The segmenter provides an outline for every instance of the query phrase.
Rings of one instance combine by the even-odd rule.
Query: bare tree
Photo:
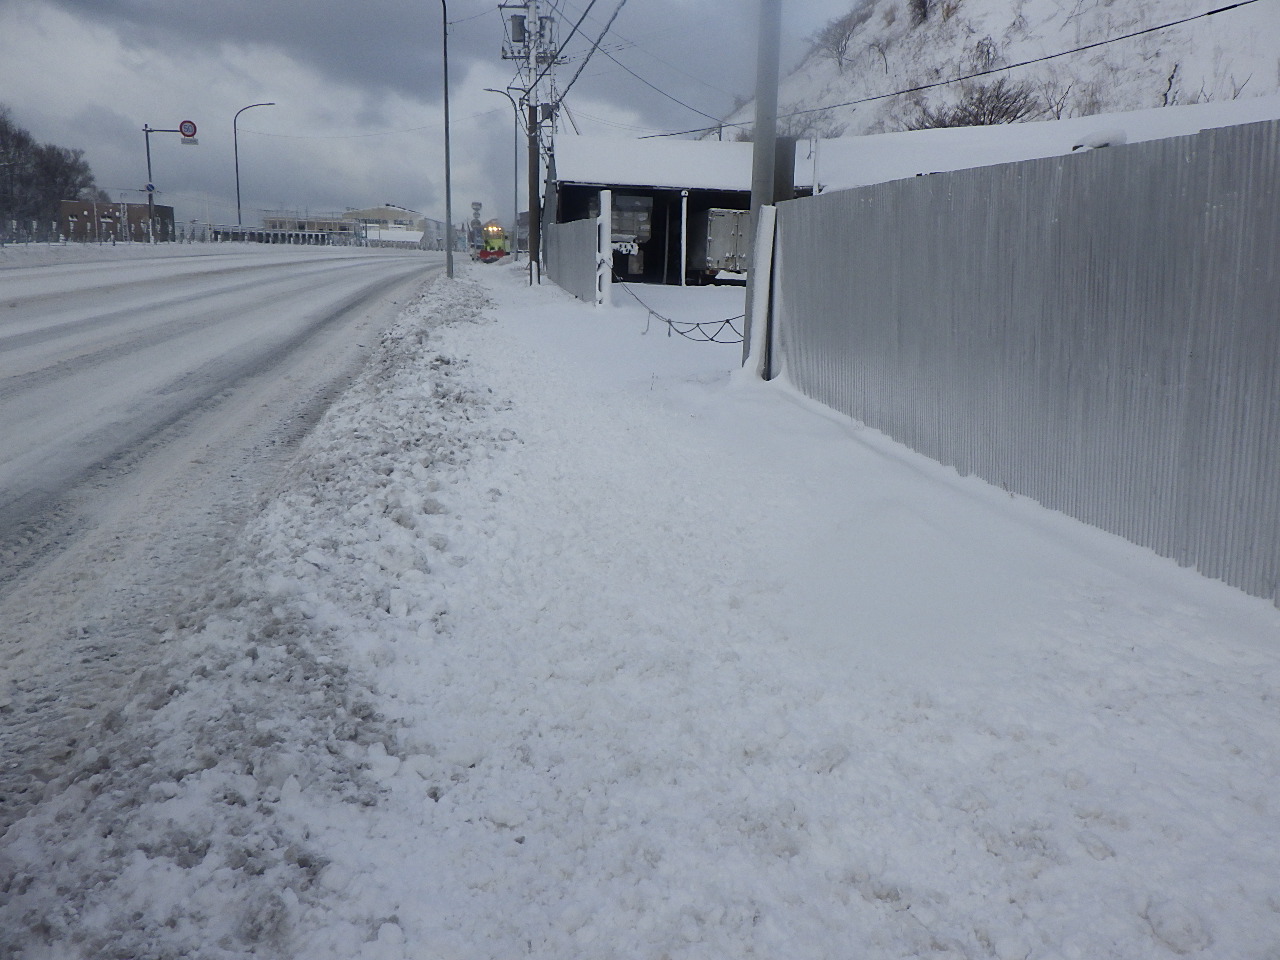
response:
[[[1034,117],[1045,111],[1029,84],[1010,84],[1005,77],[992,83],[971,85],[967,88],[961,101],[953,107],[934,110],[922,105],[920,117],[907,124],[907,129],[914,130],[937,128],[1004,124],[1017,122]]]
[[[1066,111],[1066,106],[1075,84],[1068,84],[1064,90],[1052,79],[1047,79],[1040,82],[1040,94],[1045,107],[1045,112],[1052,115],[1056,119],[1062,119]]]
[[[888,74],[890,71],[887,55],[887,47],[884,41],[880,40],[872,41],[867,48],[880,54],[882,59],[885,73]]]
[[[839,72],[843,73],[854,34],[870,18],[873,8],[871,4],[863,4],[846,15],[832,19],[811,38],[812,49],[835,61]]]
[[[39,143],[14,122],[9,111],[0,105],[0,219],[51,221],[57,219],[60,201],[99,196],[92,173],[80,150]]]

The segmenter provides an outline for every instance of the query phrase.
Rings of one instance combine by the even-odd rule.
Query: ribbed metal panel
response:
[[[928,176],[784,203],[779,207],[775,338],[786,373],[803,392],[880,430],[928,456],[1156,550],[1249,593],[1280,600],[1280,121],[1062,157]]]
[[[544,255],[547,275],[561,287],[578,298],[594,303],[596,298],[598,225],[598,218],[592,218],[565,223],[547,225],[544,238],[545,248]]]

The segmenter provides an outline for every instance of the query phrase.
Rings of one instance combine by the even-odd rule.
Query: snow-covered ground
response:
[[[529,290],[515,266],[473,267],[429,287],[382,338],[370,366],[313,431],[279,490],[249,524],[212,580],[171,601],[181,614],[156,643],[155,663],[52,778],[43,803],[0,838],[0,954],[22,958],[613,958],[1271,958],[1280,955],[1280,704],[1280,610],[1117,539],[942,467],[788,390],[734,376],[741,348],[673,337],[619,290],[614,310],[581,305],[551,285]],[[741,313],[740,289],[645,290],[641,294],[665,317],[715,319]],[[15,704],[0,691],[0,723]]]

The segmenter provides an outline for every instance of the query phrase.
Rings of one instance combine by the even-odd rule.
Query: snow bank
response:
[[[370,368],[308,438],[291,475],[169,638],[167,660],[137,682],[134,699],[50,788],[44,804],[0,839],[0,952],[17,957],[559,958],[1262,957],[1280,950],[1276,781],[1280,771],[1280,610],[930,462],[777,386],[729,381],[741,349],[666,337],[638,307],[595,311],[550,286],[528,290],[517,267],[491,267],[433,285],[383,337]],[[728,294],[689,291],[682,308],[710,320]]]
[[[819,184],[822,190],[841,189],[934,173],[1069,154],[1081,150],[1196,134],[1201,130],[1280,119],[1280,94],[1267,96],[1066,119],[891,133],[798,143],[796,166],[798,182]]]

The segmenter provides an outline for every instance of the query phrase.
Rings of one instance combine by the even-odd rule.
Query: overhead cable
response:
[[[559,96],[557,103],[562,102],[589,62],[592,56],[600,46],[601,42],[608,33],[617,17],[628,0],[619,0],[617,7],[602,31],[593,44],[590,50],[569,82]]]
[[[598,0],[590,0],[582,15],[574,25],[569,34],[549,59],[547,64],[537,76],[531,82],[529,89],[533,90],[539,82],[555,64],[559,54],[577,32],[595,4]]]
[[[690,105],[661,89],[632,70],[607,51],[600,51],[609,59],[633,77],[663,96],[672,101],[699,115],[716,121],[720,124],[720,118],[704,112]]]
[[[1000,67],[995,67],[948,79],[854,100],[779,114],[778,120],[839,108],[859,105],[954,84],[1043,62],[1174,27],[1259,2],[1259,0],[1240,0],[1235,3],[1209,11],[1115,37],[1032,59]],[[747,121],[721,124],[717,127],[707,127],[652,135],[641,139],[675,136],[707,132],[724,126],[743,127],[750,125]]]

